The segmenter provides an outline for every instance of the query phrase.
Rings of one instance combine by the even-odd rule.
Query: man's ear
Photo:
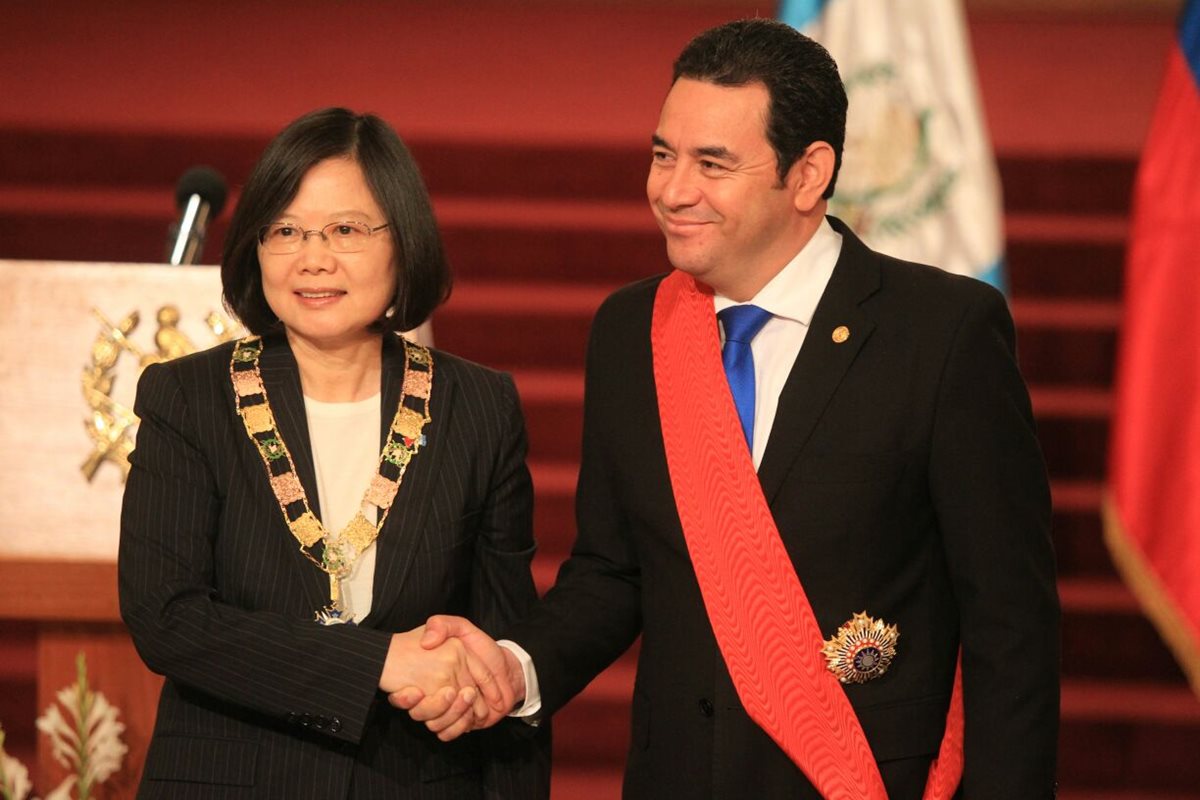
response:
[[[822,196],[832,178],[835,162],[833,147],[824,141],[815,141],[805,151],[793,164],[784,183],[792,193],[795,208],[802,213],[812,212],[822,200]]]

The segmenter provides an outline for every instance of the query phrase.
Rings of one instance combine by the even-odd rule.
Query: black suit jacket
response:
[[[1053,794],[1058,704],[1058,609],[1049,526],[1049,492],[1027,393],[1014,362],[1014,328],[1001,295],[980,282],[875,254],[837,220],[831,220],[843,237],[843,250],[782,394],[758,475],[774,519],[823,632],[829,637],[858,611],[899,626],[898,655],[884,677],[844,688],[864,728],[892,800],[918,799],[942,737],[958,648],[963,647],[966,719],[963,797],[1036,800]],[[552,590],[532,616],[508,632],[533,658],[548,714],[564,704],[642,633],[633,704],[633,733],[625,780],[626,797],[706,798],[817,798],[804,776],[744,712],[711,631],[675,509],[660,433],[650,345],[651,308],[660,277],[634,284],[609,297],[596,316],[588,355],[583,455],[577,498],[578,539]],[[839,345],[830,336],[838,325],[850,329],[849,339]]]
[[[235,410],[227,345],[146,369],[139,383],[135,409],[141,420],[122,512],[119,571],[121,613],[147,666],[166,677],[139,796],[168,798],[535,797],[548,795],[548,735],[513,721],[446,745],[388,704],[377,688],[391,633],[415,628],[432,613],[462,613],[493,632],[527,609],[537,597],[532,580],[531,484],[524,460],[527,438],[512,379],[436,350],[427,445],[413,458],[379,538],[372,610],[360,626],[318,626],[312,612],[328,603],[328,578],[303,556],[285,524],[262,463]],[[270,402],[314,511],[320,513],[298,370],[285,337],[270,337],[259,364]],[[381,444],[399,398],[405,360],[399,341],[388,335],[383,350]]]

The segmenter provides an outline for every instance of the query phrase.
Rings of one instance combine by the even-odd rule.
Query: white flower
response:
[[[70,775],[63,780],[53,791],[44,798],[44,800],[72,800],[70,791],[77,781],[76,775]]]
[[[31,789],[27,768],[15,758],[10,756],[0,747],[0,795],[9,800],[25,800]],[[0,744],[3,740],[2,734],[0,735]]]
[[[126,727],[116,719],[118,712],[101,693],[92,692],[88,686],[85,660],[81,652],[77,658],[77,682],[57,692],[58,705],[50,705],[36,723],[37,727],[51,739],[53,757],[58,763],[74,772],[48,796],[45,800],[70,800],[71,787],[78,786],[80,800],[90,797],[91,788],[102,783],[118,770],[128,749],[119,738]],[[68,711],[70,720],[59,709],[59,704]]]
[[[121,740],[121,735],[125,729],[124,724],[117,721],[118,710],[109,703],[102,693],[95,693],[87,720],[89,756],[89,768],[87,779],[90,786],[102,783],[120,769],[124,755],[129,751]]]
[[[78,735],[72,726],[67,723],[57,705],[50,705],[44,714],[36,720],[36,727],[50,738],[52,746],[52,754],[55,760],[64,767],[74,770],[78,768],[80,756],[80,745]],[[59,702],[72,711],[75,694],[74,687],[58,691],[57,696]]]

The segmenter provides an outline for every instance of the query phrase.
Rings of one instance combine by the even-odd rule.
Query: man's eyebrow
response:
[[[670,145],[660,136],[655,133],[652,137],[652,145],[657,147],[661,147],[667,149],[672,149]]]
[[[734,153],[724,146],[706,146],[704,147],[695,148],[692,152],[693,156],[702,157],[713,158],[730,161],[736,161],[737,159]]]

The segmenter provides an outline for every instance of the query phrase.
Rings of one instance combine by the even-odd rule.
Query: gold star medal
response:
[[[868,616],[864,611],[853,615],[852,619],[841,626],[835,635],[826,641],[821,652],[826,657],[828,669],[844,684],[854,683],[860,684],[881,676],[886,672],[896,654],[896,646],[899,636],[898,628]]]

